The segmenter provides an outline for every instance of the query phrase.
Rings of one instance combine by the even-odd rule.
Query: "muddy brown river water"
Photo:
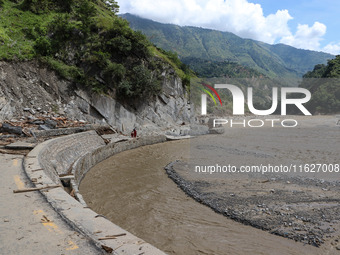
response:
[[[318,248],[281,237],[273,235],[267,232],[248,226],[243,225],[216,213],[208,207],[198,203],[184,193],[167,175],[164,170],[164,166],[175,160],[187,161],[190,155],[190,140],[183,140],[148,146],[123,152],[108,159],[95,166],[86,176],[80,185],[80,190],[88,205],[96,212],[104,215],[113,222],[169,254],[183,254],[187,255],[206,254],[318,254],[334,254],[328,248]]]

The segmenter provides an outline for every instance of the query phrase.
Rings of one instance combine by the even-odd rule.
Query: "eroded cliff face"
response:
[[[190,120],[190,107],[185,90],[182,85],[181,79],[176,76],[174,70],[169,67],[165,67],[163,73],[163,82],[162,93],[158,96],[150,100],[140,100],[135,108],[129,107],[125,107],[110,96],[97,94],[87,89],[60,78],[55,72],[50,70],[44,66],[40,65],[35,61],[27,62],[0,62],[0,121],[18,119],[29,116],[33,118],[41,116],[45,117],[50,116],[66,116],[71,119],[76,120],[82,120],[91,123],[107,123],[118,130],[123,132],[128,133],[135,127],[142,133],[151,134],[168,129],[183,123],[189,124]]]

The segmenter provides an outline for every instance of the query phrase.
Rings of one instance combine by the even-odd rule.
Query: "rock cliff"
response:
[[[36,61],[22,62],[6,62],[0,61],[0,122],[7,120],[20,120],[20,118],[28,117],[33,119],[39,116],[45,117],[50,116],[66,116],[70,119],[92,123],[106,123],[120,131],[128,134],[135,126],[142,133],[152,134],[164,130],[169,129],[177,125],[190,122],[190,106],[185,88],[182,86],[182,82],[171,67],[164,67],[162,75],[163,79],[162,92],[159,96],[154,97],[150,100],[141,100],[135,103],[133,107],[126,104],[122,104],[109,95],[98,94],[85,87],[80,84],[76,85],[71,82],[61,78],[53,71]]]

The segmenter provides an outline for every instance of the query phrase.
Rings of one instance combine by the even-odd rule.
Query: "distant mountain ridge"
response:
[[[254,40],[241,38],[230,32],[222,32],[214,30],[188,26],[180,26],[169,24],[164,24],[135,16],[131,14],[123,14],[122,17],[129,21],[131,28],[135,30],[139,30],[147,36],[149,40],[159,47],[176,52],[185,64],[187,59],[195,58],[212,61],[228,61],[237,63],[253,69],[272,78],[300,78],[307,72],[312,70],[316,64],[326,64],[328,59],[333,59],[335,56],[326,53],[299,49],[283,44],[272,45]]]

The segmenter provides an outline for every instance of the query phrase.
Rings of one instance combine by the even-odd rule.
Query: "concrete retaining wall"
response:
[[[81,133],[55,139],[50,140],[43,144],[43,149],[40,150],[38,157],[41,167],[51,180],[57,184],[61,184],[59,179],[59,175],[67,174],[71,172],[71,167],[75,160],[80,157],[89,152],[105,145],[105,143],[101,137],[97,135],[96,131],[88,131],[90,132]]]
[[[144,137],[127,141],[116,143],[109,144],[106,146],[98,148],[88,153],[82,157],[77,160],[74,164],[72,168],[72,173],[75,177],[74,182],[77,187],[89,169],[90,170],[94,166],[100,162],[118,153],[143,146],[161,143],[166,141],[166,136],[151,136],[149,137]]]
[[[81,157],[73,164],[71,172],[74,177],[71,181],[71,185],[75,195],[77,199],[83,206],[87,206],[85,201],[79,191],[79,186],[81,181],[89,170],[94,166],[104,160],[118,153],[143,146],[165,142],[167,140],[165,136],[151,136],[147,137],[144,137],[128,141],[121,142],[117,143],[113,143],[103,147],[94,150]]]
[[[57,185],[61,184],[59,177],[60,174],[66,174],[71,172],[74,176],[72,183],[76,189],[83,178],[90,168],[113,155],[126,150],[166,141],[166,136],[149,137],[145,137],[119,143],[111,144],[105,146],[102,138],[94,131],[84,132],[50,140],[40,144],[25,157],[24,164],[25,171],[36,187],[44,187],[50,185]],[[66,221],[77,230],[91,239],[98,248],[112,250],[113,254],[145,254],[156,255],[165,253],[131,234],[90,209],[72,197],[62,187],[41,191],[48,201],[61,216]],[[126,234],[115,239],[99,241],[99,239],[108,236],[121,234]]]

